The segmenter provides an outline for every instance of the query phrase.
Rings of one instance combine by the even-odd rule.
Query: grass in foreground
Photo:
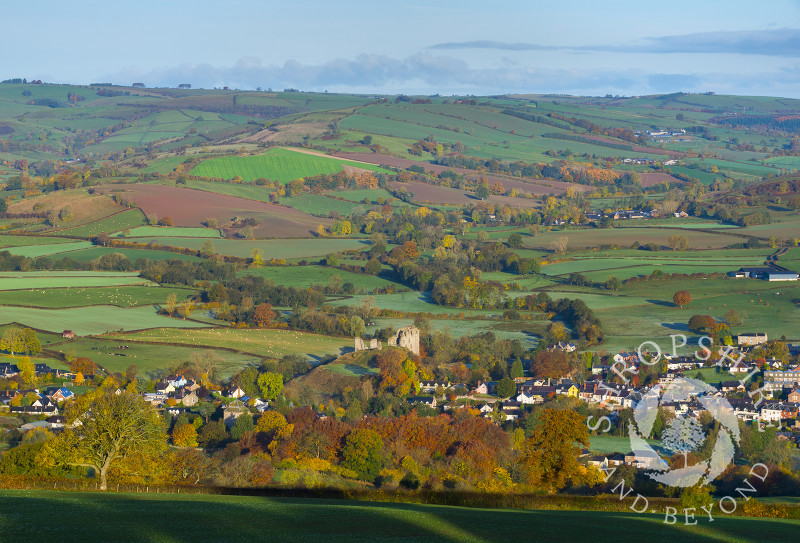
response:
[[[27,540],[49,540],[56,537],[61,541],[195,542],[309,541],[430,542],[480,542],[522,540],[529,541],[591,541],[596,543],[630,541],[645,537],[650,542],[750,542],[789,541],[794,539],[800,520],[715,517],[713,524],[699,517],[697,526],[664,525],[662,515],[584,511],[502,510],[406,504],[392,504],[314,499],[196,495],[108,494],[35,491],[1,491],[0,496],[0,536],[4,541]],[[32,527],[30,519],[45,519],[49,522],[36,522]]]

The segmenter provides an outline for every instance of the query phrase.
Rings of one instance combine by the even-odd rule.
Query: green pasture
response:
[[[67,238],[63,238],[43,236],[31,236],[9,235],[2,234],[0,237],[0,248],[5,248],[26,246],[39,245],[48,245],[69,243],[73,243],[74,240]]]
[[[741,243],[747,241],[745,235],[727,235],[719,233],[700,232],[675,228],[661,228],[632,227],[628,228],[596,229],[575,229],[553,230],[539,234],[535,237],[523,237],[523,241],[526,247],[543,250],[552,249],[554,241],[561,237],[567,237],[568,248],[574,250],[584,248],[597,247],[602,245],[629,246],[637,241],[642,245],[649,243],[655,243],[663,247],[668,247],[669,237],[673,235],[677,235],[686,237],[691,248],[705,249],[726,247],[736,243]]]
[[[374,202],[379,198],[383,198],[389,201],[396,201],[393,195],[384,189],[379,188],[377,189],[355,189],[336,191],[334,195],[355,202],[361,202],[365,199],[369,199],[371,203]]]
[[[238,175],[245,181],[252,181],[259,178],[265,178],[285,183],[306,177],[324,174],[336,174],[346,165],[374,171],[386,171],[377,166],[304,153],[287,149],[279,148],[268,151],[263,155],[236,157],[224,157],[208,159],[195,167],[191,173],[199,176],[216,178],[231,179]]]
[[[63,340],[59,334],[57,341],[47,348],[71,357],[87,356],[110,372],[124,372],[129,365],[134,364],[138,367],[140,375],[152,378],[163,375],[176,366],[199,356],[206,357],[216,360],[215,376],[225,379],[233,375],[246,366],[259,363],[261,358],[226,350],[201,348],[190,346],[166,346],[144,343],[119,341],[115,339],[87,337]]]
[[[0,291],[28,289],[68,288],[79,287],[107,287],[127,285],[147,285],[152,284],[147,280],[140,278],[136,272],[100,272],[86,271],[72,272],[51,271],[47,272],[0,272]]]
[[[7,306],[20,306],[44,308],[62,308],[101,305],[111,305],[121,307],[127,307],[157,304],[163,304],[170,294],[175,294],[180,302],[196,292],[190,289],[152,286],[122,286],[120,287],[98,287],[86,288],[82,287],[64,288],[54,288],[0,291],[0,305]]]
[[[70,258],[80,262],[90,262],[106,254],[117,253],[125,255],[131,262],[135,262],[139,258],[156,261],[161,260],[177,259],[187,261],[200,261],[200,257],[158,250],[141,249],[110,248],[94,246],[93,247],[58,255],[52,259],[57,260],[60,258]],[[155,243],[160,243],[157,238]],[[148,237],[148,242],[152,239]]]
[[[31,538],[30,518],[47,519],[49,524],[56,526],[61,540],[93,542],[117,541],[123,533],[126,540],[145,543],[158,542],[189,543],[201,533],[206,541],[247,542],[269,540],[298,542],[337,541],[381,543],[407,541],[419,542],[484,543],[514,539],[521,534],[536,534],[532,540],[591,541],[601,543],[639,540],[644,533],[650,543],[676,542],[703,543],[714,541],[737,543],[791,541],[800,526],[800,521],[793,519],[730,517],[718,513],[711,524],[705,516],[696,516],[697,525],[671,524],[664,524],[664,512],[656,509],[649,513],[572,510],[515,510],[301,498],[281,498],[258,496],[131,494],[11,490],[5,490],[0,493],[0,534],[9,541]]]
[[[114,338],[143,342],[155,342],[212,347],[222,347],[266,357],[279,358],[285,355],[301,355],[316,359],[328,355],[339,355],[352,350],[353,338],[338,338],[293,330],[212,328],[189,330],[180,330],[176,327],[145,330],[132,333],[113,334]]]
[[[251,257],[252,249],[261,249],[265,259],[279,258],[296,259],[317,257],[350,249],[364,249],[368,247],[364,240],[354,239],[324,238],[304,239],[246,240],[222,239],[210,239],[214,244],[217,253],[247,258]],[[182,238],[167,237],[155,239],[156,243],[199,250],[207,239],[200,238]],[[131,241],[140,241],[146,243],[155,238],[132,238]]]
[[[139,226],[131,229],[126,233],[124,237],[167,237],[216,238],[221,237],[218,229],[214,228],[188,227]],[[123,237],[121,232],[118,236]]]
[[[462,313],[466,316],[482,316],[488,314],[502,314],[501,310],[494,311],[463,308],[454,308],[436,305],[431,302],[428,293],[422,293],[414,291],[371,296],[374,307],[405,312],[457,315]],[[360,305],[365,295],[357,295],[343,299],[330,302],[332,306],[353,305]]]
[[[136,171],[143,173],[156,173],[167,174],[173,171],[187,160],[187,156],[167,156],[151,162],[145,167]]]
[[[65,243],[41,244],[22,246],[17,246],[6,248],[11,254],[30,258],[34,258],[42,256],[52,256],[67,252],[90,248],[94,245],[88,241],[73,241]]]
[[[590,450],[596,454],[604,454],[621,453],[626,454],[631,452],[630,437],[620,437],[607,434],[590,435]],[[647,442],[651,445],[656,446],[660,446],[660,441],[648,438]]]
[[[741,381],[747,374],[740,374],[734,375],[726,371],[716,371],[720,368],[712,367],[710,368],[703,368],[696,370],[692,370],[685,372],[685,375],[691,378],[695,378],[698,372],[701,374],[702,380],[714,386],[718,386],[721,382],[730,381]]]
[[[362,204],[338,200],[322,195],[307,193],[301,193],[290,197],[285,197],[280,199],[280,203],[298,210],[312,215],[328,217],[331,211],[335,211],[341,216],[348,216],[352,214],[354,208],[359,207],[364,207]]]
[[[42,309],[36,308],[0,306],[0,322],[5,324],[15,322],[33,328],[54,332],[71,329],[78,335],[95,335],[124,330],[137,330],[160,327],[193,328],[203,327],[208,325],[188,320],[158,315],[153,305],[128,308],[104,305],[94,305],[85,307],[76,307],[61,309]]]
[[[376,288],[384,288],[390,286],[400,289],[408,288],[401,285],[380,277],[372,275],[355,273],[335,268],[313,265],[307,266],[267,266],[259,268],[250,268],[242,271],[239,275],[251,275],[263,277],[272,281],[278,285],[294,286],[301,288],[307,288],[313,284],[322,285],[328,285],[332,277],[337,276],[341,279],[342,283],[352,283],[357,291],[362,288],[368,292]]]
[[[437,319],[433,318],[428,320],[430,327],[434,331],[446,334],[454,338],[472,336],[489,332],[493,333],[498,340],[519,340],[525,349],[534,348],[538,342],[539,337],[543,336],[549,321],[543,320],[527,320],[511,321],[483,319]],[[374,318],[375,325],[367,328],[370,333],[380,329],[390,327],[397,329],[414,324],[413,319],[389,318]]]
[[[91,223],[76,227],[59,230],[58,233],[71,236],[88,237],[96,235],[102,232],[109,233],[116,232],[128,228],[132,228],[146,224],[146,220],[143,213],[138,209],[131,209],[113,215]]]

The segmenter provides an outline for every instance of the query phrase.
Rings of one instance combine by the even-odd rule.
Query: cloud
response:
[[[511,43],[485,40],[462,42],[451,42],[435,44],[428,49],[486,49],[516,51],[559,50],[568,51],[634,53],[716,53],[758,55],[789,57],[800,57],[800,29],[785,28],[766,30],[709,32],[648,38],[638,43],[631,43],[618,46],[605,45],[569,46],[553,46],[530,43]]]
[[[520,62],[497,62],[491,67],[473,67],[463,60],[433,54],[427,51],[401,59],[380,55],[361,55],[352,59],[336,59],[318,64],[306,64],[291,60],[281,65],[264,66],[258,58],[246,57],[227,67],[204,64],[186,64],[149,70],[130,68],[108,75],[97,76],[97,80],[126,84],[138,81],[154,87],[174,87],[181,83],[189,83],[195,88],[227,87],[237,89],[271,88],[275,89],[294,88],[309,91],[397,94],[468,94],[483,95],[521,93],[560,93],[582,95],[603,95],[608,94],[633,95],[666,93],[679,91],[694,92],[711,91],[734,94],[758,94],[789,97],[800,97],[800,69],[794,65],[773,72],[738,74],[708,72],[664,73],[656,67],[584,70],[545,69]]]

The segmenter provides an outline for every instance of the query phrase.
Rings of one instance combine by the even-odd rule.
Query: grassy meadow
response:
[[[600,543],[637,540],[644,532],[652,543],[725,541],[733,543],[789,541],[800,526],[800,521],[792,519],[763,519],[717,516],[712,524],[700,517],[696,526],[666,525],[662,513],[537,510],[499,510],[445,506],[271,497],[92,493],[8,490],[0,492],[0,535],[8,541],[31,538],[30,518],[48,518],[48,525],[36,529],[37,533],[57,532],[60,540],[92,542],[119,540],[147,543],[168,541],[177,543],[195,541],[200,532],[204,541],[233,543],[266,540],[302,542],[326,541],[371,542],[466,542],[481,543],[505,541],[527,534],[526,538],[538,541],[591,541]]]

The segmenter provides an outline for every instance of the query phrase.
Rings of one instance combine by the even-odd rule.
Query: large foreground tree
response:
[[[126,392],[116,393],[115,388],[101,388],[80,397],[67,408],[65,431],[55,439],[48,441],[45,454],[50,459],[58,463],[90,467],[94,470],[101,490],[106,490],[109,470],[126,459],[138,456],[151,456],[153,452],[165,446],[167,436],[162,420],[152,407],[140,396]]]

